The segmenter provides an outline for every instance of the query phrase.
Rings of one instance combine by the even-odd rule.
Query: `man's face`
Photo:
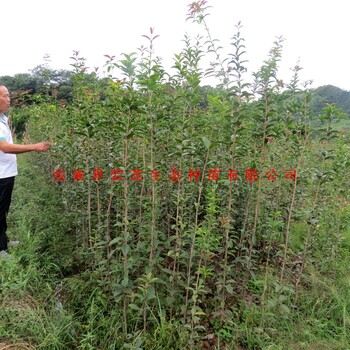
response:
[[[2,86],[0,86],[0,113],[6,112],[10,107],[10,98],[9,93],[6,87]]]

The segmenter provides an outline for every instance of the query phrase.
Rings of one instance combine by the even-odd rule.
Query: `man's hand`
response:
[[[52,145],[52,143],[48,142],[41,142],[36,144],[35,145],[35,151],[42,152],[44,152],[48,150]]]

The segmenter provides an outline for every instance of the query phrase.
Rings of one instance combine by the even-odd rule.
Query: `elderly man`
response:
[[[6,217],[10,206],[15,177],[18,174],[17,169],[16,154],[34,151],[40,152],[48,150],[51,144],[48,142],[42,142],[34,144],[29,144],[23,145],[17,144],[13,144],[12,134],[8,124],[8,119],[4,114],[10,107],[10,96],[7,88],[0,84],[0,257],[10,257],[6,250],[7,250],[8,246],[15,245],[16,242],[9,242],[6,234],[7,226]]]

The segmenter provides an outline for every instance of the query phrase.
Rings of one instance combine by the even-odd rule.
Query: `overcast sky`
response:
[[[72,51],[76,50],[87,59],[87,66],[102,68],[106,61],[105,54],[114,55],[119,58],[121,53],[129,53],[148,43],[141,35],[149,33],[149,27],[155,27],[155,34],[161,35],[155,42],[155,53],[162,58],[165,65],[170,67],[175,53],[179,53],[183,46],[182,40],[185,34],[205,34],[202,27],[186,20],[187,9],[192,0],[102,0],[95,1],[81,0],[6,0],[1,3],[1,25],[2,31],[0,75],[13,75],[17,73],[27,73],[36,66],[44,63],[44,56],[48,54],[51,59],[50,67],[57,69],[70,69]],[[285,38],[280,74],[283,81],[289,81],[292,67],[300,60],[300,64],[303,68],[301,75],[302,81],[313,80],[313,87],[328,84],[350,91],[350,54],[349,43],[350,25],[348,0],[208,0],[207,5],[212,6],[207,22],[214,38],[218,39],[227,52],[230,48],[230,40],[235,32],[235,26],[240,20],[243,26],[242,35],[245,39],[249,72],[249,76],[260,67],[277,35]]]

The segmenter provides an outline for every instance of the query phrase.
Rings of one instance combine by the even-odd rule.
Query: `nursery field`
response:
[[[232,39],[231,55],[223,58],[205,23],[207,9],[199,3],[189,11],[189,17],[207,30],[207,39],[185,37],[183,51],[175,56],[173,73],[166,72],[154,51],[157,37],[152,30],[145,37],[147,44],[139,53],[123,54],[120,60],[108,56],[106,66],[108,76],[102,78],[88,68],[77,51],[72,58],[72,69],[66,98],[59,97],[60,87],[47,85],[47,90],[36,94],[22,93],[9,115],[19,143],[49,141],[54,144],[47,153],[18,155],[19,169],[9,218],[9,236],[22,242],[11,250],[12,260],[0,260],[0,349],[86,350],[101,349],[185,349],[350,350],[350,196],[349,192],[350,140],[347,132],[338,128],[346,116],[335,106],[327,103],[317,116],[310,110],[311,85],[299,81],[300,66],[294,66],[290,82],[278,80],[278,68],[283,49],[283,38],[277,38],[259,70],[247,79],[244,40],[239,23]],[[216,87],[201,85],[205,74],[217,79]],[[203,56],[215,57],[208,70],[200,68]]]

